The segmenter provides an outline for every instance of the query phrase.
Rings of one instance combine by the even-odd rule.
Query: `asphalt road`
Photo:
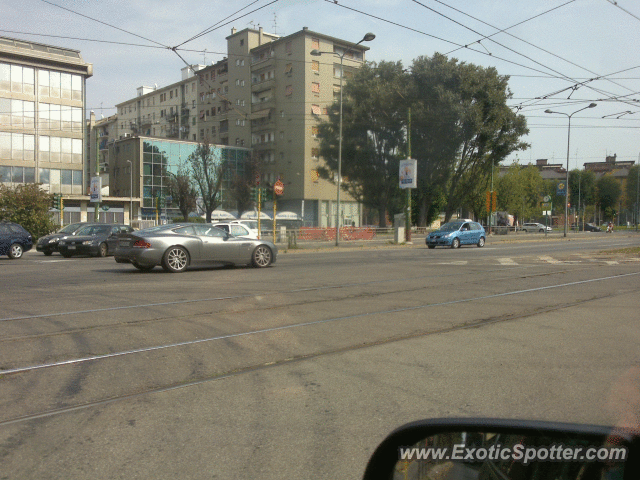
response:
[[[340,249],[284,251],[273,268],[197,269],[173,276],[158,268],[146,274],[111,259],[46,257],[29,251],[21,261],[0,260],[1,303],[0,322],[0,479],[227,478],[358,478],[377,443],[397,425],[424,417],[483,416],[613,424],[618,418],[606,405],[616,380],[639,361],[638,294],[640,287],[640,257],[601,253],[608,249],[640,245],[640,236],[617,234],[592,236],[491,238],[485,248],[427,249],[419,238],[412,247],[342,245]]]

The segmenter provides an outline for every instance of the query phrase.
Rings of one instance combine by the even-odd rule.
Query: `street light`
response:
[[[127,160],[128,165],[129,163],[130,169],[130,221],[130,226],[132,225],[133,207],[133,171],[132,164],[131,160]]]
[[[343,112],[343,76],[344,78],[343,64],[344,56],[353,49],[351,47],[343,51],[342,56],[334,52],[322,52],[316,49],[315,49],[310,52],[312,56],[320,56],[325,53],[335,55],[340,57],[340,89],[339,112],[339,140],[338,163],[337,196],[336,227],[336,234],[335,245],[339,246],[340,228],[340,200],[341,178],[342,148],[342,134]],[[354,45],[358,45],[365,41],[371,41],[375,39],[375,34],[369,32],[365,34],[363,38]]]
[[[549,110],[550,109],[545,110],[545,113],[552,114],[559,114],[564,115],[568,117],[568,131],[567,154],[566,180],[565,203],[564,233],[564,237],[568,236],[567,235],[568,209],[569,187],[569,161],[570,139],[570,135],[571,117],[575,114],[586,109],[595,107],[598,105],[596,103],[592,103],[588,106],[569,114],[562,112],[557,112]]]

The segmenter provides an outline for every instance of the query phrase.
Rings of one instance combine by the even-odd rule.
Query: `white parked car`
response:
[[[249,228],[249,226],[243,224],[236,221],[232,221],[228,222],[219,222],[213,223],[213,226],[223,230],[232,235],[238,237],[252,239],[258,239],[257,226],[256,224],[256,230]]]
[[[524,223],[522,227],[522,231],[527,232],[538,232],[542,233],[547,232],[552,232],[552,228],[544,225],[540,223]]]

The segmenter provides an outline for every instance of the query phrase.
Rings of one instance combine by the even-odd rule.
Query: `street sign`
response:
[[[273,189],[275,194],[279,196],[283,194],[284,190],[284,186],[282,182],[279,180],[277,180],[274,185]]]
[[[546,203],[550,202],[551,198],[551,197],[547,195],[548,196],[544,196],[543,201]]]

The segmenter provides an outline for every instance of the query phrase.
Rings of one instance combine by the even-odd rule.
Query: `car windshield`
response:
[[[446,223],[439,228],[440,231],[454,231],[459,230],[463,223],[461,222],[448,222],[450,223]]]
[[[77,231],[77,236],[86,236],[105,235],[110,233],[112,228],[110,225],[89,225],[91,226],[86,226]]]
[[[73,233],[77,231],[82,228],[83,228],[83,224],[69,224],[58,231],[58,233]]]

